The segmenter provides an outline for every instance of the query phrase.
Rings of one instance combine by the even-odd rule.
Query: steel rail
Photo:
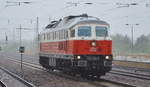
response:
[[[137,67],[139,68],[136,67],[132,67],[119,65],[116,65],[112,67],[120,69],[118,68],[121,68],[130,70],[134,70],[135,72],[140,71],[146,72],[150,72],[150,69],[142,68]]]
[[[36,87],[34,85],[28,82],[17,75],[4,68],[0,66],[0,69],[14,78],[22,83],[28,87]]]
[[[126,71],[117,70],[113,70],[108,73],[115,74],[125,76],[127,76],[140,79],[150,80],[150,75],[147,75],[135,73]]]
[[[5,84],[3,84],[0,80],[0,87],[6,87]]]
[[[110,80],[103,79],[99,79],[99,83],[100,82],[102,81],[111,83],[119,85],[125,87],[137,87],[135,85],[131,85],[127,83],[119,82],[114,81]]]
[[[118,69],[112,69],[112,71],[120,72],[132,74],[141,76],[146,77],[150,77],[150,75],[146,74],[138,73],[135,72],[137,71],[130,71]]]

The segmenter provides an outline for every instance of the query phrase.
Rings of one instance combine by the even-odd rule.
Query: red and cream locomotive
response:
[[[110,71],[112,67],[112,41],[108,34],[109,24],[106,22],[99,19],[95,17],[89,16],[87,14],[83,14],[83,15],[72,16],[68,16],[58,21],[52,21],[51,24],[47,25],[45,29],[40,34],[40,46],[39,61],[42,66],[48,69],[58,69],[67,72],[71,72],[80,74],[84,76],[90,75],[97,76],[105,75],[105,73]]]

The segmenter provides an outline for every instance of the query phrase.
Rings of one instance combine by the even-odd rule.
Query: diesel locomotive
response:
[[[90,16],[86,14],[81,14],[83,15],[70,16],[64,17],[64,18],[57,21],[53,21],[45,27],[45,28],[40,34],[40,45],[39,62],[41,65],[47,69],[52,69],[50,70],[56,69],[61,70],[65,72],[70,72],[76,74],[81,74],[82,76],[86,76],[91,75],[99,77],[110,71],[112,67],[112,62],[113,58],[112,53],[112,41],[108,33],[110,26],[108,23],[96,17]]]

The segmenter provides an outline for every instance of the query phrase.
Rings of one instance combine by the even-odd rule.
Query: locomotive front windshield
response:
[[[108,36],[107,28],[105,27],[100,26],[96,26],[95,28],[96,32],[96,36],[99,37],[104,36]]]
[[[81,26],[79,27],[78,28],[78,36],[80,37],[81,36],[90,37],[91,35],[91,27],[89,26]]]

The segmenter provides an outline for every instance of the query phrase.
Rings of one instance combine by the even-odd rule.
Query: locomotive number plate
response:
[[[78,66],[82,67],[86,67],[87,65],[87,61],[83,60],[79,60],[81,61],[78,61]]]

